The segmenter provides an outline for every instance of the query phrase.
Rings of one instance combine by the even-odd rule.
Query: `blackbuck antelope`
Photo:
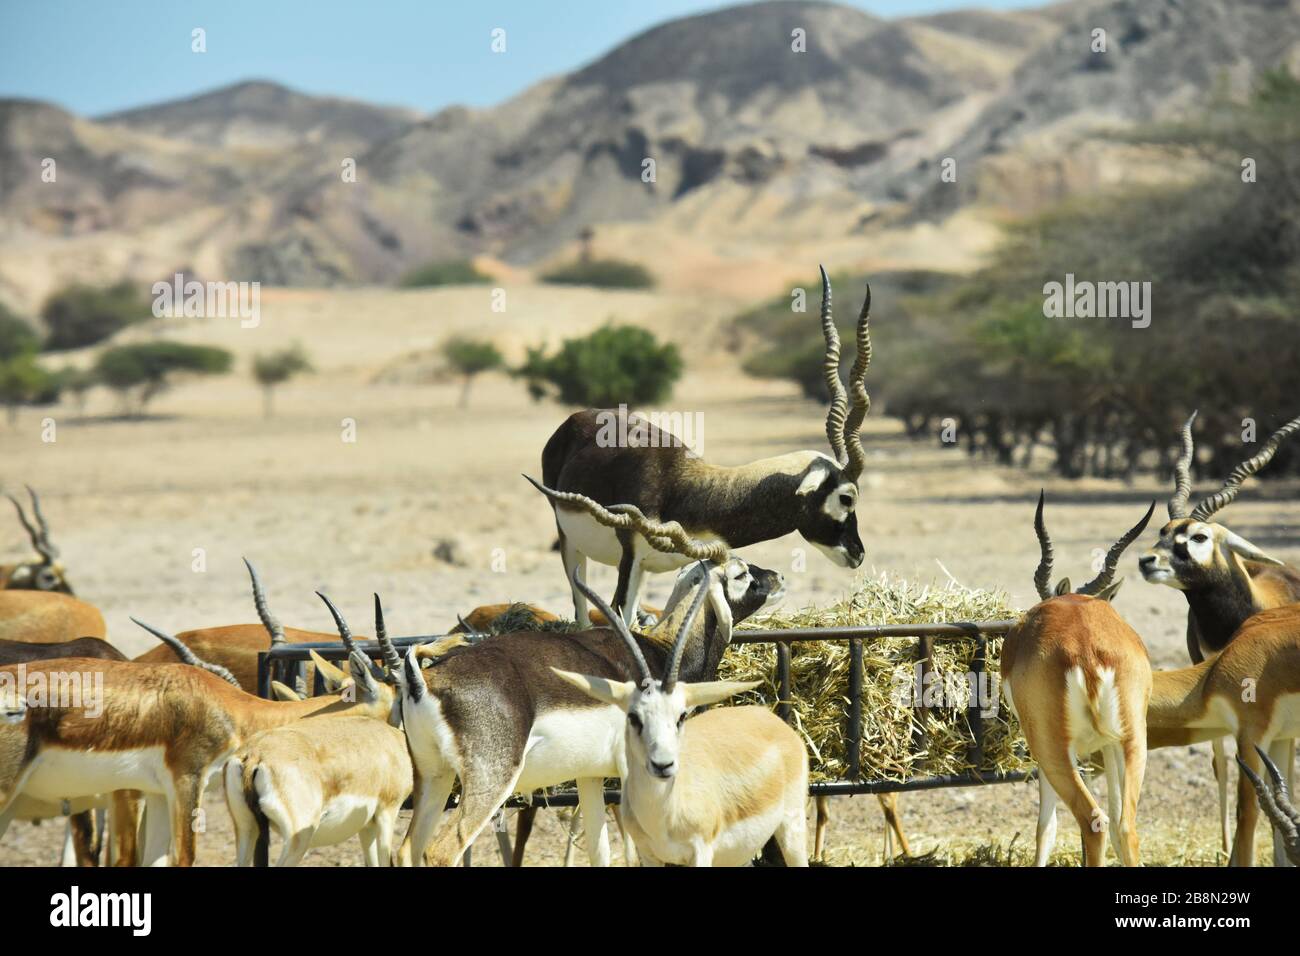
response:
[[[1010,629],[1003,644],[1001,664],[1002,690],[1020,724],[1038,771],[1040,798],[1035,865],[1045,867],[1056,840],[1056,803],[1063,798],[1076,820],[1083,835],[1085,864],[1098,867],[1104,863],[1105,830],[1109,828],[1112,845],[1124,866],[1141,865],[1136,817],[1146,761],[1146,709],[1153,688],[1148,652],[1140,638],[1109,603],[1123,581],[1113,581],[1122,552],[1143,532],[1154,511],[1154,503],[1140,522],[1112,546],[1097,577],[1071,594],[1068,578],[1049,589],[1054,553],[1043,519],[1044,497],[1040,496],[1034,519],[1042,556],[1033,580],[1041,600]],[[1109,820],[1080,775],[1074,758],[1102,752],[1108,791]]]
[[[432,865],[455,865],[508,797],[576,780],[591,864],[605,866],[610,858],[603,799],[603,778],[623,775],[623,713],[613,706],[599,704],[553,674],[552,667],[618,680],[635,679],[638,670],[623,639],[607,628],[575,632],[522,632],[492,636],[421,671],[417,646],[407,652],[402,714],[415,772],[414,813],[402,855]],[[699,562],[680,571],[663,619],[635,640],[646,658],[663,669],[676,635],[685,629],[680,672],[687,680],[714,679],[734,626],[783,592],[782,576],[733,557],[716,564]],[[460,778],[462,800],[445,821],[440,818],[455,779]],[[612,620],[612,612],[581,580],[576,585]]]
[[[1261,771],[1260,749],[1281,765],[1300,731],[1300,604],[1258,612],[1247,620],[1217,656],[1186,668],[1155,672],[1146,723],[1149,748],[1188,744],[1230,736],[1235,738],[1238,758],[1256,775]],[[1238,781],[1237,817],[1229,864],[1250,867],[1254,860],[1254,836],[1259,810],[1248,774],[1242,774]],[[1274,827],[1274,865],[1287,866],[1286,842],[1288,835],[1285,827]]]
[[[585,410],[572,414],[548,440],[542,455],[542,482],[530,481],[550,498],[554,509],[565,572],[571,583],[575,621],[587,620],[587,603],[577,583],[586,579],[586,559],[619,568],[613,604],[628,624],[637,623],[638,598],[643,574],[673,571],[693,560],[723,561],[729,551],[796,531],[841,567],[857,568],[866,556],[857,526],[858,481],[866,460],[858,432],[871,404],[864,381],[871,358],[869,327],[869,288],[857,323],[857,356],[850,372],[847,395],[839,371],[839,339],[831,314],[831,286],[823,268],[822,326],[826,344],[825,378],[832,401],[825,425],[833,456],[817,451],[795,452],[734,467],[712,466],[692,454],[677,437],[640,420],[626,421],[623,410]]]
[[[412,769],[404,735],[391,724],[365,715],[325,715],[258,733],[230,758],[225,769],[226,798],[236,829],[238,865],[268,865],[269,831],[274,828],[284,842],[277,866],[295,866],[311,848],[337,844],[359,836],[366,866],[387,866],[392,862],[393,830],[401,806],[412,791]],[[374,596],[377,639],[384,652],[386,671],[375,670],[371,678],[395,685],[402,674],[402,662],[387,636],[378,595]],[[344,674],[323,660],[317,660],[317,666],[328,685],[339,686]],[[350,644],[350,632],[341,614],[330,604],[341,634]]]
[[[1189,511],[1188,504],[1192,489],[1191,466],[1194,459],[1193,426],[1198,413],[1193,412],[1182,428],[1182,451],[1175,468],[1175,491],[1168,504],[1169,522],[1162,528],[1156,545],[1139,557],[1139,567],[1147,582],[1172,587],[1183,592],[1188,604],[1187,645],[1191,662],[1198,663],[1220,653],[1248,618],[1259,611],[1300,602],[1300,573],[1210,518],[1235,500],[1244,481],[1269,463],[1281,442],[1300,428],[1300,418],[1294,419],[1273,433],[1257,454],[1238,465],[1229,475],[1219,491],[1207,497]],[[1222,739],[1213,741],[1213,768],[1218,786],[1221,839],[1225,853],[1230,847],[1227,763]],[[1289,781],[1294,773],[1294,748],[1284,763]]]
[[[1291,866],[1300,866],[1300,814],[1292,804],[1288,787],[1280,770],[1264,751],[1257,747],[1257,752],[1270,778],[1267,783],[1238,756],[1237,761],[1241,771],[1254,787],[1261,807],[1276,831],[1282,834],[1285,853]]]
[[[128,790],[145,794],[144,863],[165,863],[170,849],[174,862],[185,867],[194,863],[196,820],[205,783],[245,741],[255,733],[315,715],[362,714],[386,720],[392,716],[397,699],[390,687],[373,679],[370,662],[357,651],[350,657],[354,691],[293,702],[269,702],[239,690],[229,670],[202,660],[176,638],[141,623],[157,638],[171,645],[185,663],[148,665],[132,662],[68,659],[24,664],[26,676],[40,675],[41,684],[68,690],[31,705],[27,688],[19,685],[15,666],[0,668],[0,837],[13,816],[18,795],[54,802]]]
[[[718,681],[687,683],[677,680],[691,621],[688,614],[671,649],[664,679],[656,681],[637,641],[619,618],[612,619],[638,668],[635,680],[617,680],[551,668],[556,675],[593,699],[624,712],[625,772],[622,779],[622,820],[642,859],[651,865],[742,866],[757,858],[769,839],[775,839],[787,866],[808,866],[805,807],[808,790],[808,757],[802,740],[789,726],[763,706],[750,706],[716,709],[686,720],[690,709],[719,702],[758,686],[758,682]]]
[[[49,528],[42,511],[38,494],[27,485],[35,525],[28,517],[19,500],[10,494],[6,495],[15,507],[18,517],[38,555],[30,560],[0,567],[0,589],[17,589],[58,592],[70,595],[74,593],[67,580],[65,570],[58,560],[59,552],[50,539]]]
[[[334,633],[285,628],[270,611],[258,573],[248,560],[244,559],[250,578],[256,612],[261,623],[217,626],[180,632],[174,638],[204,659],[223,666],[233,674],[242,688],[256,688],[258,654],[274,646],[290,643],[334,642],[337,638]],[[179,659],[175,650],[164,643],[135,658],[138,663],[171,663]]]

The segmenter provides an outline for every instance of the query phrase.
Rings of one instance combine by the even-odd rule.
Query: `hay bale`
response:
[[[963,773],[972,770],[1007,772],[1027,770],[1032,767],[1015,719],[997,697],[1001,638],[988,638],[985,670],[991,715],[984,716],[984,758],[981,767],[972,767],[967,751],[973,738],[966,708],[971,687],[968,680],[977,644],[969,639],[936,639],[931,668],[943,680],[942,705],[923,711],[914,706],[916,638],[887,638],[864,640],[860,771],[863,778],[904,782],[912,777]],[[835,605],[774,614],[740,625],[745,630],[925,623],[955,623],[1013,618],[1018,615],[1003,592],[965,588],[955,584],[917,584],[883,574]],[[790,646],[794,725],[808,743],[813,781],[847,778],[847,735],[849,646],[847,642],[800,642]],[[722,661],[720,678],[762,681],[758,689],[735,702],[777,706],[776,647],[770,644],[733,644]],[[914,750],[913,736],[919,726],[925,732],[926,749]]]

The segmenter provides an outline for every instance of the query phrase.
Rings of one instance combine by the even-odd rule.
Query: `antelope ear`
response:
[[[371,703],[378,699],[380,694],[379,687],[372,670],[371,660],[358,651],[354,651],[349,657],[349,668],[351,677],[357,689],[356,700],[363,703]]]
[[[602,677],[583,675],[554,668],[550,668],[559,678],[597,700],[627,710],[636,686],[631,682],[615,682]]]
[[[715,566],[709,566],[704,584],[709,588],[709,601],[715,615],[718,631],[718,637],[722,638],[724,645],[729,644],[732,636],[734,622],[730,605],[726,597],[724,575],[714,575]]]
[[[1096,598],[1109,602],[1113,601],[1115,596],[1124,582],[1125,578],[1120,578],[1098,592]]]
[[[738,681],[715,681],[683,684],[686,706],[692,708],[719,702],[760,686],[761,681],[742,682]]]
[[[1239,535],[1224,528],[1224,535],[1222,539],[1222,545],[1230,551],[1247,560],[1270,565],[1283,566],[1283,562],[1269,555]]]
[[[1071,593],[1071,584],[1069,578],[1067,577],[1060,580],[1054,593],[1057,597]]]
[[[303,699],[296,691],[279,681],[272,681],[271,688],[275,698],[281,701],[290,702],[299,701]]]
[[[318,672],[321,676],[327,691],[332,693],[338,691],[348,678],[346,673],[320,656],[314,649],[310,649],[309,654]]]

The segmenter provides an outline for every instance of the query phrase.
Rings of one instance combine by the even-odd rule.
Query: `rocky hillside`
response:
[[[1222,84],[1245,86],[1264,68],[1300,61],[1300,0],[1069,0],[1037,11],[963,12],[889,21],[837,4],[775,0],[667,22],[630,39],[600,58],[486,110],[448,109],[430,117],[253,82],[89,121],[47,104],[0,101],[0,295],[27,306],[70,276],[151,278],[178,270],[282,284],[385,282],[430,259],[482,254],[527,267],[567,253],[584,226],[597,226],[597,246],[668,271],[667,259],[683,265],[685,287],[724,264],[778,262],[816,247],[832,259],[916,261],[926,250],[961,245],[942,237],[952,221],[968,230],[972,209],[1017,210],[1126,175],[1131,168],[1122,150],[1088,146],[1101,126],[1176,115]],[[938,184],[938,162],[949,155],[959,161],[959,184]],[[57,185],[40,181],[42,158],[58,161]],[[1090,53],[1091,30],[1107,30],[1108,53]],[[356,182],[345,182],[339,171],[355,159]],[[939,233],[914,231],[922,219],[938,223]],[[791,49],[795,30],[805,38],[805,50]]]

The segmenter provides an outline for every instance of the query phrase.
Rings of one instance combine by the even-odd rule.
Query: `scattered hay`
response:
[[[973,737],[966,709],[973,683],[969,677],[976,648],[973,639],[936,639],[931,668],[944,682],[922,692],[941,695],[922,698],[942,705],[923,711],[914,706],[916,638],[883,638],[863,641],[863,679],[860,772],[864,778],[903,781],[913,777],[955,774],[974,770],[1004,772],[1032,769],[1016,722],[997,694],[1001,638],[988,638],[984,683],[975,687],[985,705],[983,763],[972,767],[968,752]],[[858,591],[832,606],[775,614],[740,625],[743,630],[923,623],[956,623],[1014,618],[1018,614],[1002,592],[966,588],[956,584],[918,584],[885,575],[866,581]],[[813,781],[847,779],[848,642],[800,642],[790,646],[794,725],[809,745]],[[768,644],[732,645],[722,662],[720,678],[761,681],[760,688],[736,701],[776,706],[776,646]],[[924,732],[924,749],[914,748],[913,739],[918,730]]]

